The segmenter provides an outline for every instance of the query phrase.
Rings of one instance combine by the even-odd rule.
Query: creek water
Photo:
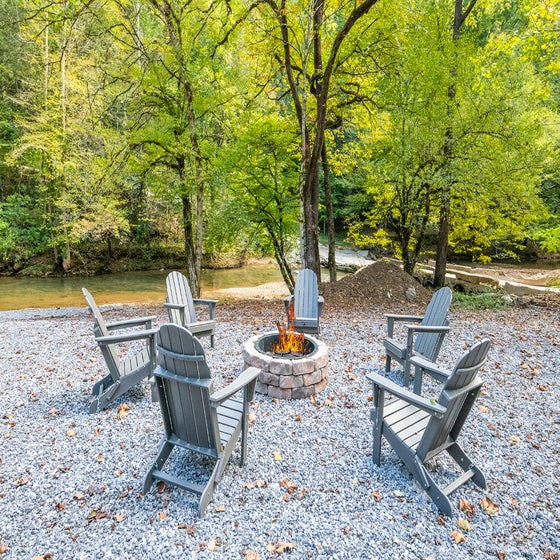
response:
[[[82,307],[86,306],[81,289],[85,287],[92,293],[99,305],[112,304],[161,304],[165,298],[165,280],[169,271],[138,271],[103,275],[91,277],[39,278],[0,277],[0,311],[35,308]],[[273,264],[256,263],[238,269],[216,270],[202,270],[201,286],[202,297],[212,297],[212,292],[223,289],[256,286],[271,282],[282,282],[282,278],[277,266]]]

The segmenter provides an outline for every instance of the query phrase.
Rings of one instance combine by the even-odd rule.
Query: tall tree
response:
[[[286,0],[263,0],[271,9],[277,24],[277,37],[282,47],[277,56],[282,60],[284,73],[301,133],[301,161],[300,188],[303,219],[302,242],[302,261],[305,266],[314,270],[320,280],[319,234],[318,219],[320,172],[327,122],[332,81],[336,73],[341,47],[358,22],[368,14],[378,0],[366,0],[350,7],[346,4],[331,5],[325,0],[310,0],[303,8]]]

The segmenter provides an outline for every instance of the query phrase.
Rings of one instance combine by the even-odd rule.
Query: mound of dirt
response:
[[[334,305],[350,305],[357,306],[366,304],[382,306],[388,308],[405,308],[415,304],[425,306],[430,301],[432,293],[397,266],[389,262],[377,261],[372,264],[362,268],[352,275],[346,276],[334,283],[322,283],[319,290],[330,307]]]

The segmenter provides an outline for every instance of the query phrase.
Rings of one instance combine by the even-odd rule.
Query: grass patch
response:
[[[503,293],[487,292],[482,293],[468,292],[453,292],[453,305],[461,309],[474,310],[500,310],[513,308],[514,304],[512,298]]]

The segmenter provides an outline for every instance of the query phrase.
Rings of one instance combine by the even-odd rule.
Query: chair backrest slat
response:
[[[434,293],[426,309],[422,322],[422,326],[448,326],[448,314],[452,296],[451,290],[447,287],[443,287]],[[416,336],[414,347],[414,351],[432,361],[436,359],[444,339],[445,333],[421,333]]]
[[[165,424],[170,427],[173,434],[192,445],[204,449],[218,451],[219,439],[215,414],[211,406],[210,397],[213,392],[211,374],[205,359],[204,351],[199,341],[184,327],[173,324],[166,324],[160,328],[157,341],[158,353],[158,366],[185,379],[180,381],[163,377],[158,377],[158,387],[160,387],[160,403]],[[153,372],[157,379],[159,367]],[[190,384],[189,380],[198,381]]]
[[[441,446],[452,432],[459,432],[474,403],[483,383],[477,373],[484,363],[490,346],[490,340],[484,339],[475,345],[458,360],[451,374],[444,384],[439,398],[438,403],[445,407],[446,411],[442,418],[431,417],[417,450],[418,456],[422,459],[431,451]]]
[[[181,272],[173,271],[166,277],[167,300],[169,303],[185,305],[185,325],[196,322],[196,315],[191,291],[186,278]],[[169,309],[169,320],[176,324],[182,324],[180,311],[176,309]]]
[[[297,276],[294,291],[294,313],[296,318],[299,317],[318,318],[318,287],[316,273],[310,269],[302,269]]]
[[[101,313],[92,295],[86,288],[82,288],[82,291],[88,305],[88,306],[94,317],[94,337],[108,336],[111,334]],[[111,371],[119,371],[120,359],[118,353],[114,344],[100,346],[108,366]]]

